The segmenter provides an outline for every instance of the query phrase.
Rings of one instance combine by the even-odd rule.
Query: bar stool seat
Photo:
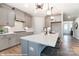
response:
[[[54,47],[46,46],[43,50],[40,55],[43,56],[56,56],[57,54],[58,49],[59,50],[61,45],[61,41],[59,37],[56,43],[56,46]]]
[[[46,46],[43,50],[40,55],[43,56],[56,56],[57,54],[57,48],[49,47],[51,46]]]

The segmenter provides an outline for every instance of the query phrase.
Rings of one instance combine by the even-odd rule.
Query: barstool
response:
[[[57,48],[49,47],[51,46],[46,46],[43,50],[40,55],[43,56],[56,56],[57,54]]]
[[[56,43],[56,46],[54,47],[46,46],[43,50],[40,55],[43,56],[57,56],[57,52],[60,47],[60,41],[61,41],[59,37]]]

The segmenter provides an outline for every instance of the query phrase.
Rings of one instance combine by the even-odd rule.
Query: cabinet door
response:
[[[16,10],[16,19],[20,21],[25,21],[25,17],[23,12],[18,10]]]
[[[38,50],[39,46],[38,44],[33,42],[29,42],[29,56],[38,56],[39,55],[38,51],[39,52]]]
[[[29,55],[29,42],[25,40],[22,40],[21,38],[21,49],[22,55]]]
[[[13,27],[15,23],[15,18],[16,20],[15,16],[16,18],[15,11],[11,10],[8,10],[8,25],[12,27]]]
[[[8,16],[7,9],[3,7],[0,7],[0,25],[7,25],[7,20]]]
[[[8,48],[8,38],[5,37],[7,36],[0,36],[0,50],[2,50]]]
[[[11,34],[9,35],[8,36],[8,40],[9,44],[8,42],[9,46],[10,47],[16,45],[16,39],[14,35],[15,34]]]
[[[30,27],[28,28],[32,27],[32,17],[28,15],[25,15],[25,26]]]
[[[56,15],[58,16],[54,16],[54,20],[57,21],[61,21],[61,15]]]
[[[29,45],[28,43],[29,47],[29,56],[40,56],[41,51],[45,48],[45,45],[41,45],[41,44],[29,41]]]

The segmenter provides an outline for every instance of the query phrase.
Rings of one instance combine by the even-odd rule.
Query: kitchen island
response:
[[[40,33],[40,34],[31,35],[29,36],[21,37],[21,45],[22,51],[22,55],[33,56],[40,56],[41,51],[46,47],[44,46],[48,46],[55,47],[56,43],[58,39],[59,34],[58,33],[50,34],[45,35],[44,33]]]

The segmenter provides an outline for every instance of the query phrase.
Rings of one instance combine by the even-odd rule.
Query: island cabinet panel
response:
[[[28,49],[29,45],[28,42],[29,44],[29,42],[25,40],[21,40],[21,48],[22,52],[21,50],[22,54],[23,55],[27,55],[28,57],[29,53],[29,47]]]
[[[29,56],[38,56],[39,53],[38,48],[39,48],[39,44],[33,42],[29,42]]]
[[[21,40],[22,54],[28,54],[30,56],[40,56],[40,54],[45,47],[48,46],[55,47],[57,46],[55,46],[59,36],[59,33],[50,34],[46,35],[43,34],[45,33],[39,33],[41,34],[36,34],[29,36],[22,37],[20,38]]]
[[[41,51],[44,49],[45,45],[41,45],[41,44],[29,41],[25,40],[21,40],[22,53],[23,55],[34,56],[40,56]]]
[[[45,45],[42,45],[38,43],[30,42],[29,43],[29,56],[40,56],[41,51],[44,49]]]

